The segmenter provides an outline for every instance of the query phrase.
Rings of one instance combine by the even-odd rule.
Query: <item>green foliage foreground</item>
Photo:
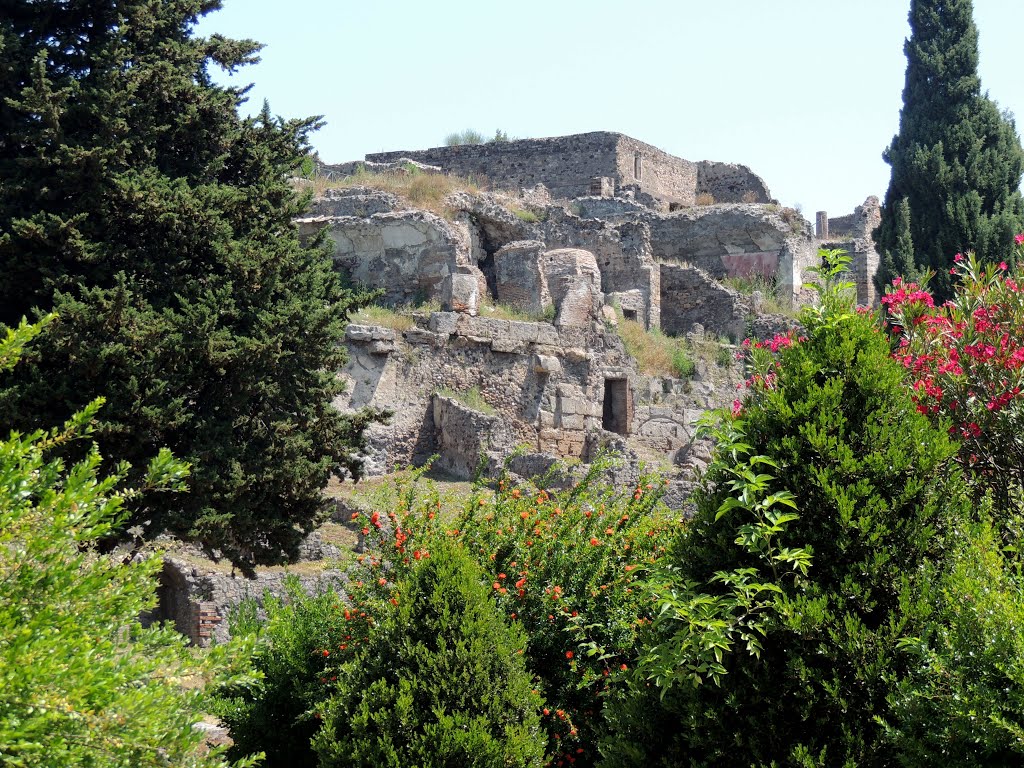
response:
[[[243,752],[261,746],[261,724],[280,722],[291,742],[268,755],[271,764],[340,765],[390,764],[414,753],[423,765],[445,760],[446,739],[404,744],[464,711],[432,697],[427,708],[419,689],[466,688],[462,670],[479,666],[487,679],[492,659],[450,652],[430,662],[430,637],[468,632],[458,616],[472,604],[470,582],[482,583],[514,638],[525,629],[521,656],[543,703],[541,719],[549,764],[583,766],[836,766],[1015,765],[1024,757],[1024,657],[1020,637],[1024,599],[1015,552],[1001,549],[990,503],[975,504],[954,460],[958,449],[947,428],[920,412],[876,316],[853,311],[841,254],[826,253],[820,301],[800,318],[807,337],[779,336],[752,349],[750,394],[711,428],[718,445],[689,522],[676,521],[658,502],[659,484],[649,477],[628,488],[608,488],[597,465],[584,480],[562,491],[500,483],[495,492],[480,490],[454,519],[439,520],[436,496],[400,484],[382,497],[375,511],[354,515],[370,546],[344,595],[300,596],[272,605],[254,662],[267,676],[261,688],[233,693],[224,707]],[[416,580],[423,563],[442,550],[474,559],[477,565],[431,582],[448,602],[432,603]],[[444,604],[445,621],[429,607]]]
[[[227,766],[217,751],[203,755],[201,732],[193,727],[202,717],[203,685],[219,665],[223,674],[231,668],[230,657],[220,652],[197,661],[187,654],[184,639],[170,628],[140,629],[138,616],[155,605],[160,557],[148,557],[125,563],[95,551],[93,544],[116,529],[125,519],[125,502],[139,493],[121,486],[127,467],[122,465],[105,475],[100,474],[101,457],[94,446],[81,461],[70,467],[50,456],[58,445],[87,436],[102,401],[95,401],[59,429],[12,434],[0,443],[0,739],[0,764],[6,766],[136,768],[140,766]],[[162,451],[143,474],[150,493],[177,488],[187,476],[187,468]],[[40,329],[24,325],[0,338],[0,371],[11,367],[21,347]]]

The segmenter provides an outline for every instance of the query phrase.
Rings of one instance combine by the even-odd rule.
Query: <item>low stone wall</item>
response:
[[[457,478],[464,479],[473,479],[479,470],[486,476],[494,475],[504,456],[510,452],[515,443],[513,433],[502,418],[477,411],[452,397],[435,393],[432,403],[433,420],[439,451],[436,467]]]
[[[686,265],[661,264],[662,312],[662,330],[669,335],[684,335],[692,330],[695,325],[700,325],[706,331],[735,340],[744,338],[747,318],[750,314],[750,305],[739,293],[726,287],[698,268]]]

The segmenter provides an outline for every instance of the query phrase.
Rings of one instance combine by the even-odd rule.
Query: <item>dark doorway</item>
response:
[[[624,319],[633,321],[637,321],[638,317],[638,312],[634,309],[622,309]]]
[[[605,379],[603,410],[603,418],[602,425],[605,430],[623,435],[629,435],[629,416],[630,408],[628,379]]]

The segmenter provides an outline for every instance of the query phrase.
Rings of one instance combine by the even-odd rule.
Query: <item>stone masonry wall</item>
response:
[[[433,148],[424,150],[388,152],[366,155],[367,162],[394,162],[403,157],[438,166],[448,172],[488,181],[494,186],[517,190],[544,184],[554,198],[572,199],[590,194],[592,179],[612,179],[616,191],[631,188],[654,199],[689,205],[693,204],[697,182],[697,167],[695,163],[673,156],[653,146],[620,134],[607,131],[568,136]]]
[[[724,286],[701,270],[691,266],[663,264],[661,268],[662,311],[661,316],[662,330],[669,335],[683,335],[690,332],[698,323],[707,331],[736,341],[745,337],[746,320],[751,309],[737,292]]]
[[[703,161],[698,163],[697,194],[705,193],[711,195],[717,203],[773,203],[770,191],[764,181],[747,166],[713,161]]]
[[[367,155],[365,160],[375,162],[392,162],[403,157],[442,167],[445,171],[462,176],[485,180],[494,186],[511,189],[529,188],[543,183],[555,198],[572,198],[588,194],[591,179],[597,177],[612,177],[616,175],[618,134],[604,132],[596,132],[571,136],[445,147],[437,147],[423,150],[376,153]]]
[[[617,142],[616,185],[617,190],[634,184],[642,192],[661,200],[684,205],[694,205],[697,184],[697,164],[671,155],[651,145],[620,135]]]

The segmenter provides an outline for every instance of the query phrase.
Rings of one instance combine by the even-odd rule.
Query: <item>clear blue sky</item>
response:
[[[274,113],[289,117],[323,114],[328,124],[312,138],[314,145],[328,163],[362,158],[368,152],[438,146],[450,132],[471,127],[490,136],[498,127],[514,137],[541,137],[600,130],[620,131],[690,160],[709,159],[746,164],[763,177],[776,197],[786,204],[800,204],[807,218],[822,208],[834,216],[849,212],[871,194],[884,195],[890,173],[880,154],[897,130],[905,68],[903,49],[910,0],[636,0],[520,0],[510,3],[474,0],[225,0],[223,9],[203,19],[198,33],[253,38],[265,44],[260,64],[242,70],[232,83],[255,83],[247,106],[256,111],[266,97]],[[980,72],[984,91],[1024,122],[1024,63],[1020,54],[1024,23],[1024,0],[975,0],[975,20],[980,32]]]

